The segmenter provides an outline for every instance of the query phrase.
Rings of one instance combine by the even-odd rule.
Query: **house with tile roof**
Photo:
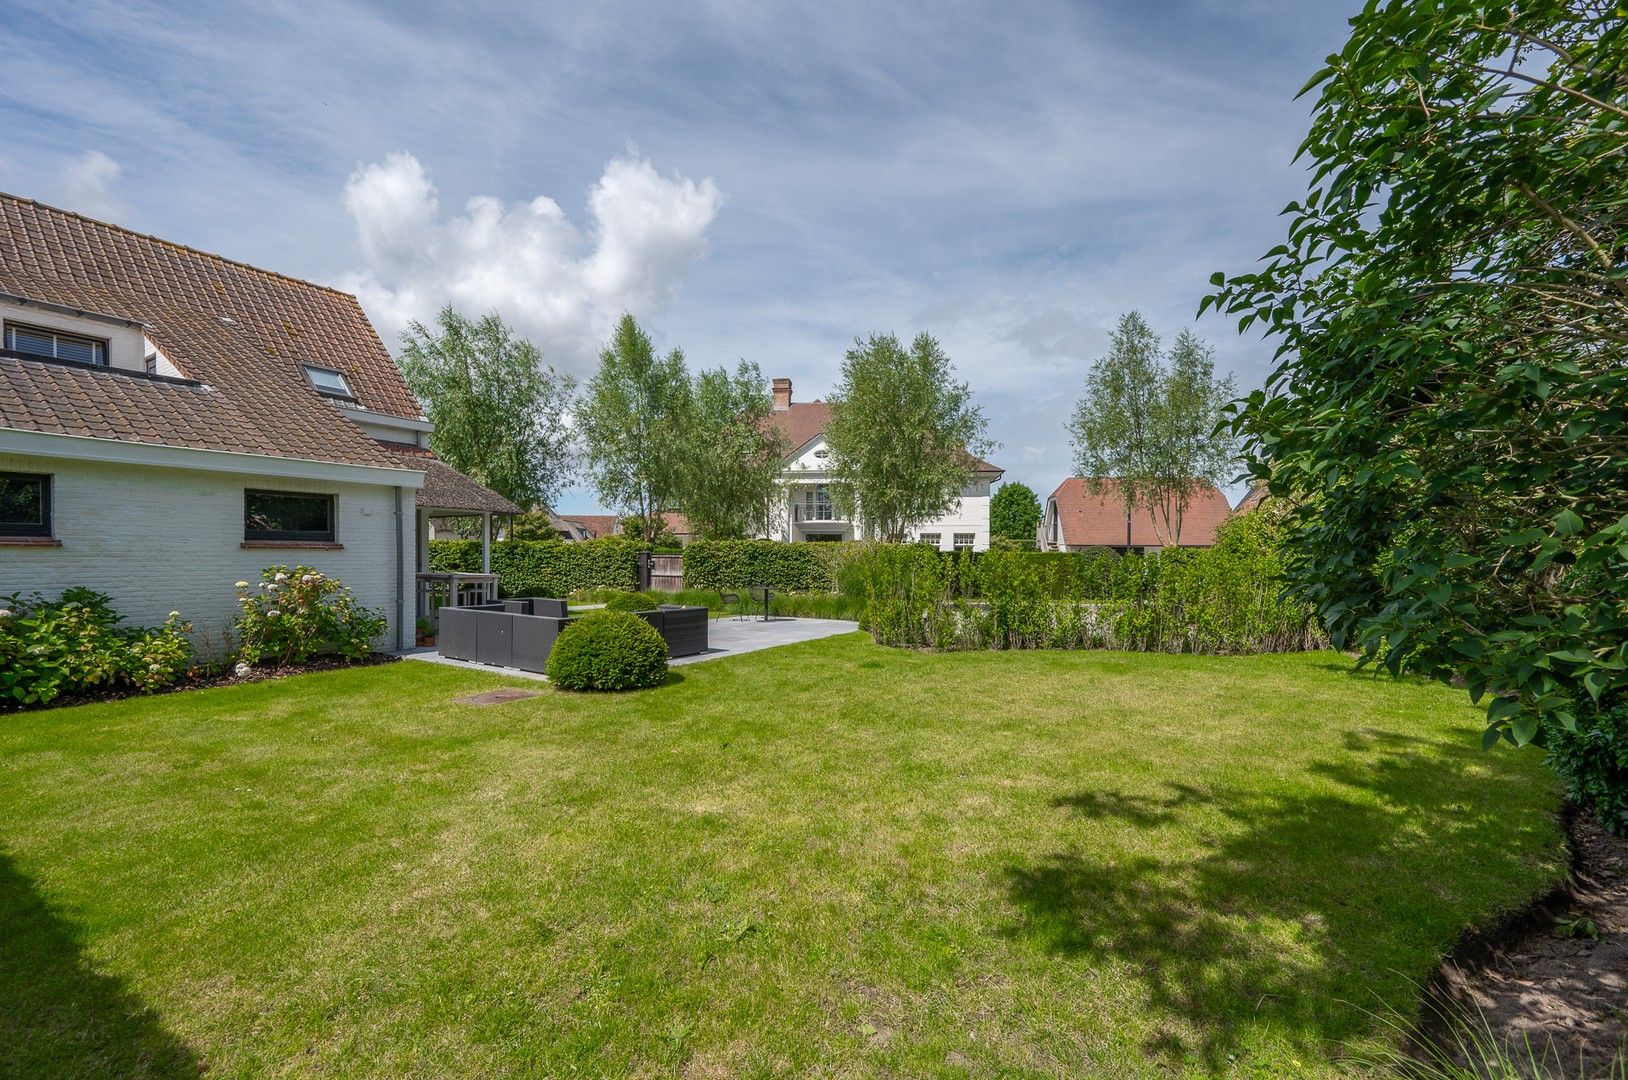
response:
[[[1208,547],[1214,543],[1217,528],[1232,515],[1227,495],[1211,484],[1203,484],[1194,492],[1181,520],[1179,539],[1165,523],[1162,514],[1150,506],[1139,506],[1127,514],[1116,480],[1102,480],[1096,488],[1080,477],[1069,477],[1047,498],[1038,531],[1037,546],[1043,551],[1076,551],[1110,548],[1121,552],[1155,550],[1167,547]]]
[[[235,614],[234,581],[255,580],[266,565],[303,563],[343,579],[364,604],[384,611],[390,627],[380,647],[411,645],[431,515],[470,514],[484,517],[489,550],[491,516],[518,512],[508,500],[437,460],[427,447],[432,426],[354,296],[0,192],[0,596],[87,586],[110,594],[118,611],[134,623],[155,624],[176,609],[216,642]]]
[[[830,406],[823,401],[793,402],[792,380],[781,377],[772,380],[773,420],[791,447],[778,476],[781,493],[767,538],[785,541],[837,541],[864,538],[864,520],[843,519],[831,498],[830,450],[824,434],[831,418]],[[974,457],[972,477],[949,512],[913,529],[909,539],[945,550],[986,550],[990,543],[990,505],[992,488],[1004,473],[1000,467]]]

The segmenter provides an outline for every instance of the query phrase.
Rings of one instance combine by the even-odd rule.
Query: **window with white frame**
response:
[[[918,538],[918,542],[923,545],[938,548],[941,546],[942,533],[921,533]]]
[[[955,533],[953,536],[953,549],[957,551],[970,551],[974,548],[975,540],[975,534],[967,533]]]
[[[4,328],[4,347],[11,351],[43,357],[100,365],[107,364],[106,352],[107,344],[105,340],[53,330],[7,322]]]
[[[818,485],[803,489],[803,519],[811,521],[827,521],[836,520],[828,485]]]

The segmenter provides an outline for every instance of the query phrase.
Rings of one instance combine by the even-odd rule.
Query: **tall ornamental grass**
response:
[[[1000,551],[946,558],[929,548],[906,545],[878,545],[855,562],[865,588],[864,624],[880,644],[941,649],[1106,648],[1156,652],[1217,654],[1296,651],[1320,647],[1327,643],[1308,605],[1284,599],[1277,527],[1270,516],[1256,511],[1224,524],[1213,547],[1121,556],[1112,553],[1061,555]]]

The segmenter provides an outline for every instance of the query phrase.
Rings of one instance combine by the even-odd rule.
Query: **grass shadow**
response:
[[[1088,966],[1115,965],[1143,988],[1150,1009],[1163,1017],[1144,1050],[1173,1064],[1198,1059],[1210,1070],[1223,1070],[1247,1042],[1250,1029],[1270,1031],[1308,1053],[1366,1034],[1372,1026],[1360,1005],[1374,1006],[1376,994],[1406,1013],[1416,990],[1402,970],[1427,964],[1430,935],[1451,939],[1465,919],[1476,917],[1475,890],[1496,893],[1499,869],[1471,866],[1460,877],[1480,875],[1455,916],[1442,884],[1461,885],[1435,865],[1447,852],[1477,850],[1472,834],[1499,826],[1500,787],[1520,780],[1484,775],[1480,748],[1374,731],[1356,731],[1345,737],[1346,756],[1311,765],[1319,784],[1291,790],[1169,783],[1153,794],[1082,791],[1053,800],[1058,810],[1108,824],[1103,840],[1062,850],[1005,870],[1005,885],[1019,917],[1006,934]],[[1173,850],[1136,841],[1151,829],[1198,835],[1202,843]]]
[[[162,1027],[157,1015],[117,979],[94,971],[84,959],[74,928],[57,916],[8,856],[0,851],[0,1077],[195,1078],[203,1075],[199,1060],[189,1047]]]

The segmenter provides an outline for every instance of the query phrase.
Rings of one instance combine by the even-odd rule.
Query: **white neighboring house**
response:
[[[302,563],[343,579],[364,605],[384,611],[390,625],[377,647],[411,646],[430,514],[511,514],[514,504],[436,460],[427,448],[431,424],[353,296],[13,196],[0,196],[0,597],[84,586],[106,592],[131,624],[155,625],[176,609],[214,643],[235,615],[234,581],[256,581],[267,565]]]
[[[790,378],[773,379],[773,419],[785,434],[791,448],[778,479],[782,492],[767,538],[785,541],[837,541],[863,538],[864,528],[861,509],[859,521],[839,518],[830,496],[829,448],[824,434],[830,419],[830,406],[820,400],[794,404]],[[976,458],[972,479],[949,512],[912,530],[909,539],[945,550],[986,550],[990,543],[990,503],[992,486],[1001,479],[1003,469]]]

